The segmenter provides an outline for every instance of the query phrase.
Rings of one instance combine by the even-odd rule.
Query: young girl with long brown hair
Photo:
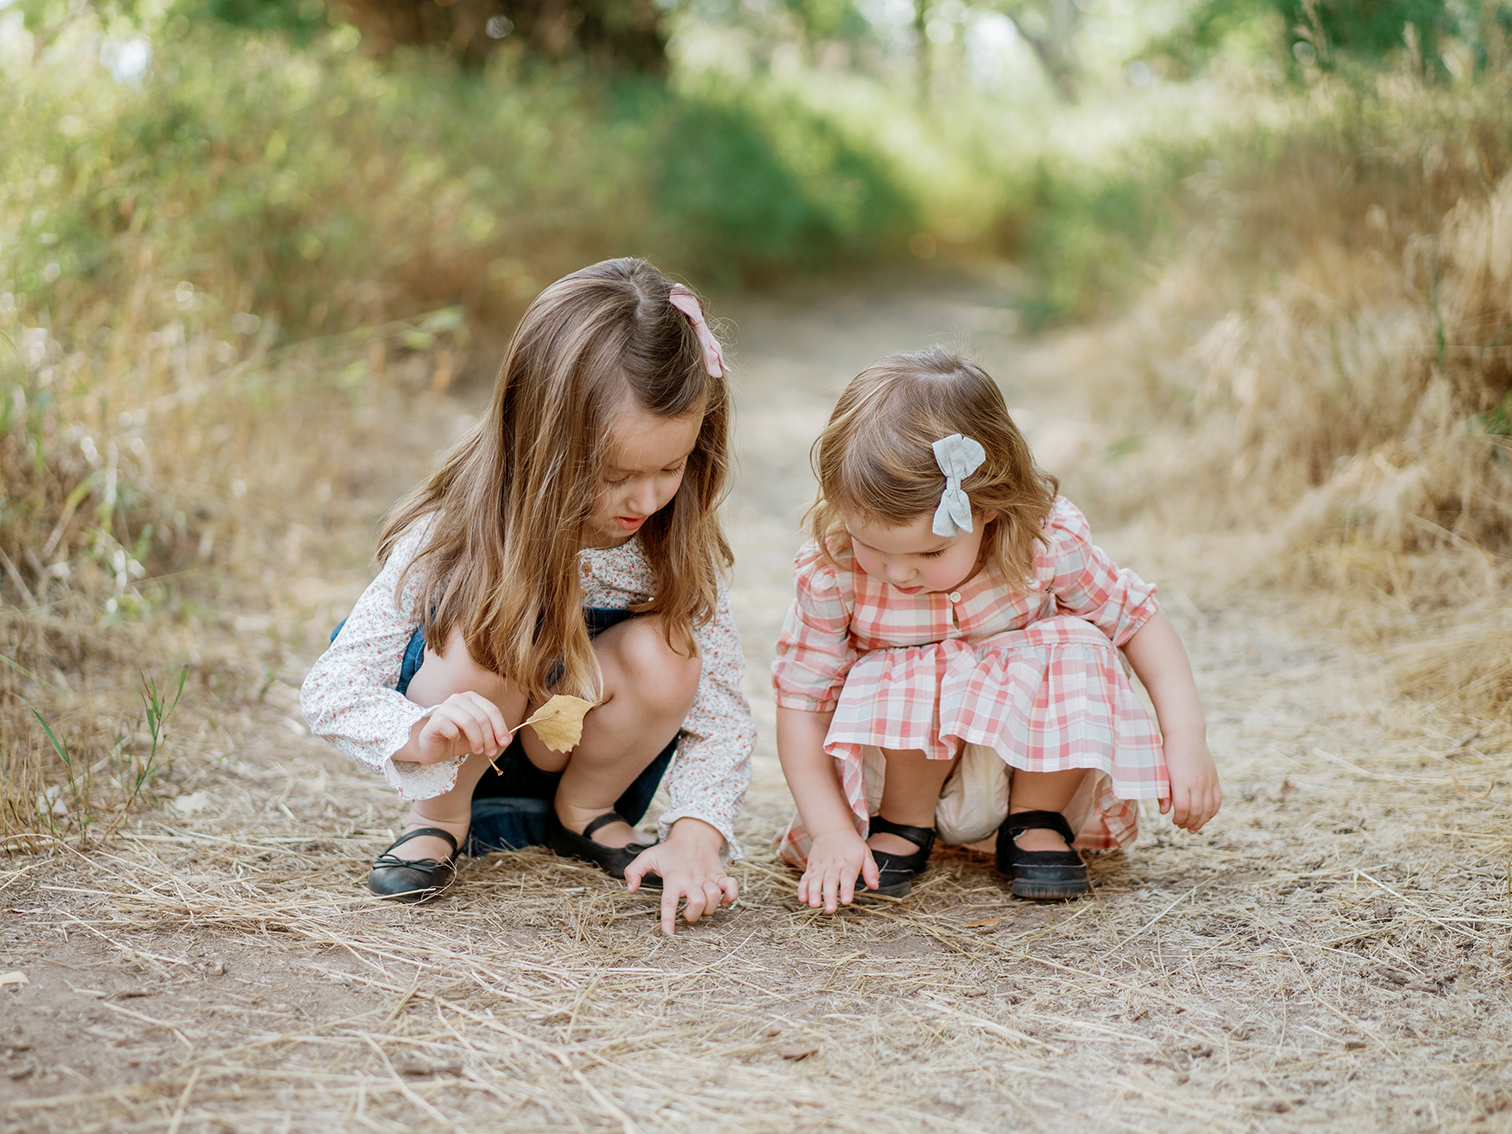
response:
[[[1156,603],[1154,588],[1115,564],[1092,542],[1086,520],[1037,467],[992,378],[965,358],[938,350],[883,358],[848,384],[814,450],[820,491],[810,515],[813,535],[796,556],[796,592],[773,666],[780,758],[799,810],[780,847],[784,859],[804,869],[798,899],[831,912],[854,898],[857,876],[873,891],[899,897],[926,866],[936,835],[956,845],[995,839],[996,862],[1017,897],[1065,900],[1088,892],[1090,879],[1076,848],[1107,849],[1126,844],[1137,834],[1137,799],[1153,797],[1176,825],[1195,833],[1218,811],[1221,795],[1190,666],[1176,631]],[[1125,657],[1150,694],[1159,722],[1151,721],[1124,672]]]
[[[456,855],[541,844],[597,864],[629,886],[662,884],[662,928],[671,934],[680,900],[688,922],[735,900],[737,888],[724,863],[738,854],[732,828],[748,779],[754,728],[740,686],[743,664],[721,571],[733,560],[716,515],[728,468],[729,399],[720,349],[694,294],[640,259],[602,261],[554,283],[537,297],[511,339],[486,416],[449,452],[438,472],[394,508],[380,535],[381,569],[304,683],[302,705],[313,731],[382,773],[411,805],[404,832],[374,863],[368,887],[383,896],[418,902],[439,894],[454,878]],[[520,722],[555,692],[592,700],[579,743],[566,754],[552,750]],[[646,846],[634,830],[665,773],[672,806],[659,817],[660,841]]]

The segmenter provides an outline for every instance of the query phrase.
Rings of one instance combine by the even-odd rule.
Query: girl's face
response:
[[[688,458],[697,442],[703,419],[702,408],[675,419],[652,415],[627,395],[611,425],[599,494],[585,522],[584,546],[607,548],[626,543],[653,514],[671,502],[681,484]]]
[[[979,568],[983,534],[986,524],[995,517],[991,513],[974,518],[974,531],[943,538],[932,531],[933,516],[926,513],[907,525],[890,527],[843,512],[857,565],[868,575],[888,583],[902,593],[949,592],[964,584]]]

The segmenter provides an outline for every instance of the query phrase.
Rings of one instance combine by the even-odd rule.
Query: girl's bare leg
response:
[[[511,725],[525,718],[526,695],[508,681],[476,664],[471,658],[460,630],[453,631],[442,654],[427,650],[421,667],[409,685],[406,696],[419,705],[439,705],[455,692],[477,692],[496,704]],[[487,756],[471,755],[460,765],[454,787],[444,795],[412,803],[404,830],[434,826],[451,832],[461,846],[469,830],[472,795],[478,781],[491,764]],[[402,845],[397,855],[408,862],[426,857],[444,860],[452,854],[451,847],[438,836],[420,836]]]
[[[620,622],[593,639],[603,677],[602,701],[585,717],[581,742],[568,754],[548,750],[530,729],[522,733],[526,756],[541,770],[563,772],[555,797],[556,815],[568,831],[579,832],[596,817],[612,810],[619,797],[678,733],[696,695],[702,660],[678,655],[664,639],[660,618],[644,616]],[[591,838],[604,845],[619,848],[637,839],[629,823],[614,823],[598,828]]]
[[[1010,785],[1009,814],[1039,810],[1063,813],[1088,773],[1088,769],[1076,768],[1056,772],[1032,773],[1014,768]],[[1022,833],[1014,840],[1020,848],[1027,851],[1065,851],[1070,849],[1058,833],[1049,830],[1033,829]]]
[[[959,759],[941,760],[928,759],[923,751],[881,749],[885,764],[884,784],[878,814],[894,823],[929,828],[935,826],[935,812],[943,785]],[[896,854],[913,854],[920,848],[900,836],[886,833],[870,835],[866,843],[873,849]]]

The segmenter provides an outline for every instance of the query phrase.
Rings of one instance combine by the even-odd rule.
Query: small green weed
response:
[[[164,758],[168,722],[180,702],[188,676],[188,665],[182,666],[176,682],[160,686],[154,677],[141,675],[140,712],[121,721],[109,750],[102,759],[93,760],[76,748],[33,704],[21,697],[63,770],[63,783],[46,783],[46,774],[34,782],[8,772],[3,781],[4,798],[0,813],[6,827],[0,849],[36,849],[36,838],[73,839],[80,848],[107,843],[134,808],[151,796],[153,786],[171,771],[172,761]],[[13,750],[9,737],[0,737],[0,745]],[[99,776],[108,769],[108,780]]]

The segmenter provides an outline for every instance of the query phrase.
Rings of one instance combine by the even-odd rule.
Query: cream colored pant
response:
[[[940,840],[949,845],[964,845],[971,849],[990,852],[995,847],[996,831],[1008,814],[1011,768],[990,748],[968,743],[943,789],[936,811],[935,824]],[[1080,832],[1095,808],[1104,774],[1095,769],[1090,769],[1064,812],[1073,831]],[[876,814],[880,802],[885,775],[885,762],[878,747],[863,747],[863,774],[869,813]]]

